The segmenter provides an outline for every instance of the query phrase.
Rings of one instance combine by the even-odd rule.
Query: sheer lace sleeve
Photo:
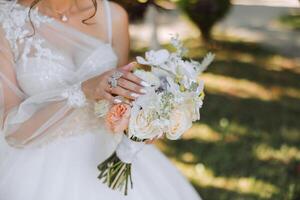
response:
[[[44,91],[30,96],[24,93],[18,84],[15,66],[14,56],[11,50],[8,42],[0,30],[0,103],[1,131],[10,145],[18,147],[29,145],[39,138],[48,137],[49,132],[53,131],[58,125],[62,123],[64,118],[77,108],[82,107],[86,105],[86,100],[81,88],[81,82],[63,88]]]

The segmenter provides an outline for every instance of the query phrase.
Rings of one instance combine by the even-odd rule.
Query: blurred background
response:
[[[209,51],[216,53],[216,59],[203,76],[206,83],[206,96],[201,118],[185,136],[181,141],[162,141],[156,145],[175,163],[178,168],[191,182],[199,192],[204,200],[300,200],[300,17],[299,0],[231,0],[174,0],[115,0],[126,8],[130,15],[131,21],[130,29],[132,38],[132,59],[138,55],[143,55],[146,50],[150,48],[156,49],[162,47],[167,48],[170,36],[178,33],[189,50],[189,56],[198,61]]]

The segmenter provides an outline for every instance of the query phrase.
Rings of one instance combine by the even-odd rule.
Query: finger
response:
[[[144,143],[147,144],[152,144],[154,142],[152,140],[148,140]]]
[[[124,75],[122,76],[123,78],[128,80],[137,84],[145,87],[149,87],[151,85],[149,84],[138,77],[132,73],[131,72],[123,71]]]
[[[133,62],[129,63],[129,64],[122,67],[121,68],[122,70],[129,71],[129,72],[133,70],[137,65],[137,62]]]
[[[135,93],[118,86],[119,87],[113,88],[112,87],[111,93],[116,95],[124,97],[131,100],[134,100],[140,96],[140,94]]]
[[[155,139],[156,138],[152,138],[152,139],[145,140],[147,141],[144,143],[149,144],[150,144],[154,143]]]
[[[146,90],[141,86],[125,79],[124,78],[120,78],[118,81],[118,85],[125,89],[130,90],[136,93],[145,94],[146,92]]]
[[[164,135],[161,135],[157,136],[152,139],[147,140],[145,143],[148,144],[152,144],[156,142],[158,140],[164,137],[162,136]]]
[[[152,140],[148,140],[144,143],[148,144],[152,144],[157,140],[155,139],[150,139]]]
[[[104,99],[108,100],[108,101],[113,103],[114,102],[114,98],[110,93],[106,92],[105,92],[103,96],[104,98]]]

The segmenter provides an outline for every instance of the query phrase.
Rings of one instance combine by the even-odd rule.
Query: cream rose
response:
[[[191,115],[188,110],[184,107],[181,107],[174,110],[173,111],[170,118],[170,124],[169,129],[166,134],[166,137],[171,140],[176,140],[180,138],[192,125],[192,122],[190,116]]]
[[[161,136],[163,133],[161,126],[160,120],[156,118],[155,110],[151,109],[144,109],[140,110],[140,108],[138,105],[134,105],[131,111],[131,115],[128,129],[129,137],[134,136],[140,139],[153,139],[153,138]]]

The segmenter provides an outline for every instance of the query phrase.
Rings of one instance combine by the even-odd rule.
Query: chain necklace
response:
[[[47,6],[45,6],[48,10],[54,13],[59,16],[60,21],[64,22],[65,23],[69,21],[70,15],[70,11],[73,6],[74,5],[70,6],[67,10],[63,11],[59,11],[55,10],[54,9]]]

